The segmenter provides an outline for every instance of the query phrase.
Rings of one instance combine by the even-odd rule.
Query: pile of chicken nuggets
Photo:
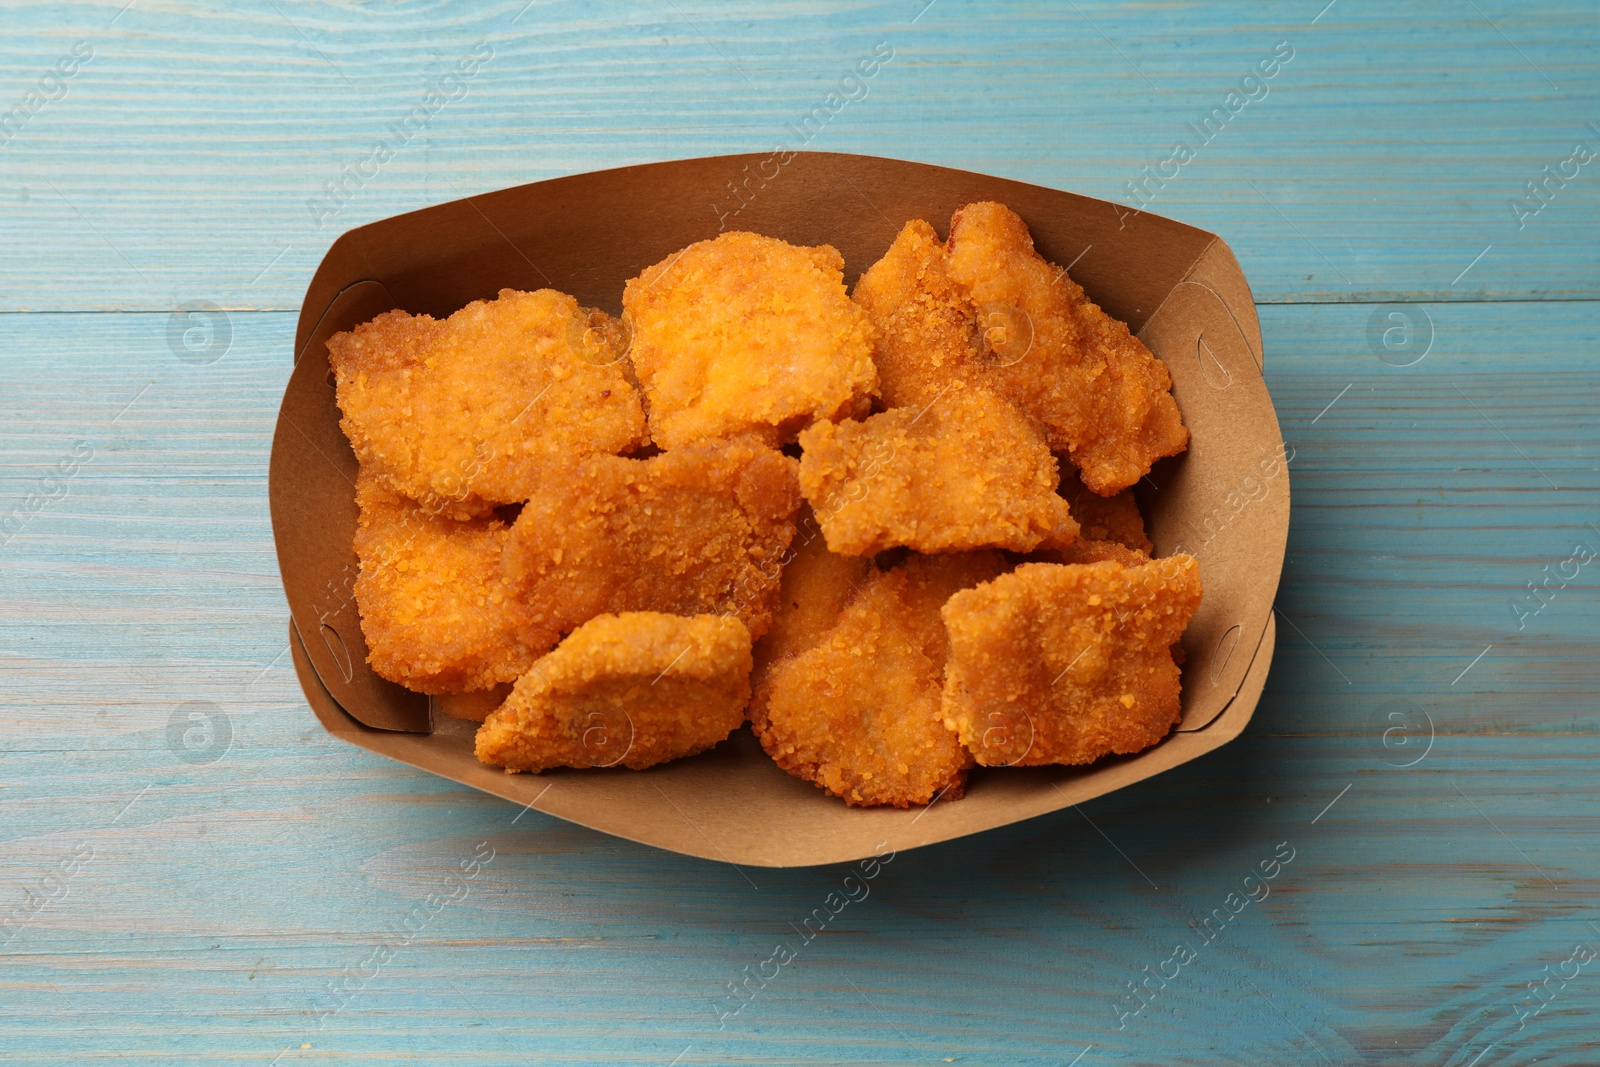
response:
[[[393,310],[328,341],[343,426],[359,461],[356,599],[373,671],[478,721],[477,757],[509,772],[655,765],[710,749],[746,724],[782,769],[854,805],[914,806],[962,796],[969,768],[1084,763],[1153,746],[1180,720],[1179,639],[1202,599],[1197,562],[1185,554],[1156,558],[1130,487],[1189,442],[1163,363],[1036,250],[1024,220],[999,203],[969,203],[954,214],[944,241],[929,222],[914,219],[848,292],[840,252],[738,231],[681,249],[626,283],[620,320],[554,290],[505,291],[441,319]]]

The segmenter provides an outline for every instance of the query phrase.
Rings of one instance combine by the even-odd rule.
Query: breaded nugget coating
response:
[[[366,466],[361,467],[355,492],[360,514],[354,545],[361,567],[353,589],[373,670],[384,678],[423,693],[441,694],[482,690],[517,679],[555,641],[556,631],[543,636],[524,627],[516,600],[502,576],[502,552],[511,532],[505,523],[492,519],[461,522],[434,516],[415,503],[390,491]]]
[[[1170,392],[1172,382],[1165,366],[1121,323],[1088,299],[1077,282],[1037,254],[1026,224],[1013,211],[995,202],[965,204],[951,219],[949,274],[970,292],[994,353],[989,381],[1046,427],[1052,448],[1069,454],[1090,490],[1106,496],[1133,485],[1157,459],[1184,451],[1189,436]]]
[[[810,508],[803,505],[796,521],[796,535],[785,555],[770,627],[753,648],[752,706],[765,703],[767,676],[772,664],[816,647],[837,622],[851,596],[876,570],[872,558],[837,555],[830,550]]]
[[[1006,401],[986,389],[956,383],[922,409],[896,408],[858,422],[816,423],[801,434],[800,483],[805,496],[818,515],[831,551],[846,555],[868,555],[898,545],[933,554],[992,546],[1027,552],[1049,534],[1066,544],[1076,537],[1077,527],[1066,501],[1057,494],[1058,463],[1031,422]]]
[[[782,558],[794,533],[793,519],[800,503],[796,462],[753,438],[693,444],[642,460],[592,455],[569,467],[551,468],[538,483],[514,525],[506,552],[507,571],[515,582],[529,626],[562,632],[604,613],[654,611],[682,615],[735,613],[757,638],[767,631],[778,591]]]
[[[887,252],[861,276],[851,297],[869,313],[880,334],[874,355],[879,377],[880,407],[887,409],[909,405],[918,409],[935,400],[953,381],[979,381],[981,374],[977,309],[965,288],[948,277],[946,248],[931,224],[919,219],[907,222]]]
[[[669,450],[700,439],[752,433],[773,444],[784,443],[809,422],[864,412],[878,381],[871,356],[875,332],[866,314],[848,298],[842,282],[843,258],[833,246],[801,247],[751,233],[733,232],[691,245],[627,281],[622,305],[633,334],[632,361],[648,399],[650,432],[655,443]]]
[[[1114,541],[1149,556],[1154,550],[1146,532],[1143,518],[1131,489],[1107,497],[1088,491],[1074,472],[1069,468],[1063,471],[1059,491],[1067,500],[1081,528],[1081,536],[1086,539]]]
[[[1131,567],[1112,561],[1081,565],[1029,563],[985,585],[953,595],[942,611],[951,647],[942,707],[946,723],[981,765],[1083,764],[1111,753],[1136,753],[1158,742],[1180,719],[1180,673],[1171,649],[1198,607],[1202,592],[1197,562],[1182,554]]]
[[[997,551],[915,558],[888,572],[873,574],[846,607],[835,626],[816,647],[771,665],[767,703],[752,707],[752,727],[765,749],[783,769],[856,806],[926,804],[939,796],[954,800],[962,795],[969,756],[942,722],[940,690],[947,645],[938,609],[953,592],[1001,573],[1008,564]]]
[[[482,762],[515,771],[539,772],[554,767],[624,767],[641,769],[697,753],[718,744],[743,722],[751,667],[751,635],[737,618],[709,615],[685,617],[647,611],[593,617],[519,679],[505,703],[490,714],[476,734],[476,754]]]
[[[524,501],[540,467],[554,459],[567,462],[579,454],[624,452],[642,441],[645,429],[641,399],[620,364],[627,343],[620,324],[597,310],[581,308],[573,297],[547,289],[529,293],[506,289],[494,301],[475,301],[443,320],[393,310],[327,341],[344,430],[362,464],[395,491],[446,517],[465,519],[487,515],[495,505]]]
[[[1113,561],[1129,566],[1139,566],[1150,561],[1149,555],[1114,541],[1081,538],[1066,548],[1042,547],[1026,557],[1026,562],[1041,562],[1067,564],[1082,564]]]

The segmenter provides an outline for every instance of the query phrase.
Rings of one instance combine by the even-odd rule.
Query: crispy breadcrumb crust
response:
[[[951,217],[948,275],[967,289],[982,318],[987,314],[1008,326],[989,333],[995,355],[987,380],[1045,426],[1053,449],[1068,453],[1091,491],[1109,496],[1136,483],[1158,458],[1177,454],[1186,448],[1189,436],[1170,392],[1172,382],[1166,368],[1126,327],[1088,299],[1080,285],[1036,253],[1027,226],[1017,214],[999,203],[982,202],[964,205]]]
[[[1058,463],[1033,425],[1008,402],[984,388],[955,383],[920,410],[899,407],[858,422],[816,423],[801,434],[800,481],[803,493],[819,517],[831,551],[846,555],[867,555],[900,545],[931,554],[993,546],[1027,552],[1049,535],[1058,543],[1069,544],[1078,533],[1066,500],[1057,494]]]
[[[492,301],[475,301],[443,320],[393,310],[327,341],[344,429],[360,461],[393,490],[446,517],[462,519],[485,516],[498,504],[521,502],[542,464],[583,454],[624,452],[643,441],[645,422],[639,393],[627,382],[621,363],[626,343],[620,324],[597,310],[581,308],[573,297],[547,289],[531,293],[505,289]]]
[[[506,549],[506,568],[516,587],[528,626],[562,632],[603,613],[654,611],[682,615],[735,613],[757,638],[767,631],[778,592],[782,559],[794,532],[794,516],[800,504],[796,461],[747,436],[731,441],[706,441],[642,459],[592,455],[574,465],[549,470],[519,514]]]
[[[1124,490],[1112,496],[1104,496],[1088,491],[1069,464],[1063,469],[1059,491],[1069,503],[1071,510],[1081,527],[1081,535],[1084,539],[1113,541],[1149,556],[1154,550],[1132,490]]]
[[[942,722],[941,689],[947,644],[938,610],[953,592],[1001,574],[1008,564],[998,551],[913,558],[890,571],[873,574],[851,599],[835,624],[816,647],[771,665],[766,703],[752,706],[752,726],[763,747],[783,769],[854,805],[906,807],[942,798],[958,799],[963,793],[969,756]]]
[[[438,694],[481,690],[518,678],[554,641],[557,633],[540,634],[525,627],[515,599],[502,577],[502,554],[510,532],[506,524],[494,519],[463,522],[435,517],[415,503],[390,491],[368,468],[362,466],[355,485],[359,516],[354,546],[361,565],[354,592],[373,670],[384,678],[420,692]]]
[[[688,617],[651,612],[600,615],[583,624],[518,680],[507,700],[488,716],[476,734],[476,754],[482,762],[512,771],[537,772],[554,767],[624,767],[640,769],[698,753],[722,741],[743,722],[751,667],[751,643],[748,629],[735,617],[708,615]]]
[[[844,556],[831,552],[810,508],[803,505],[796,521],[796,535],[785,556],[770,628],[753,646],[752,709],[765,704],[768,688],[768,677],[771,665],[817,646],[837,622],[850,598],[876,569],[871,558]]]
[[[861,276],[851,297],[867,311],[880,332],[874,358],[879,377],[880,410],[906,406],[920,408],[933,401],[955,380],[977,382],[982,377],[980,338],[977,309],[966,289],[948,276],[946,247],[930,223],[916,218],[906,223],[886,253]]]
[[[802,247],[752,233],[732,232],[686,247],[625,283],[624,313],[632,331],[632,362],[648,399],[650,435],[663,448],[672,449],[697,440],[752,433],[773,444],[786,442],[811,421],[864,413],[878,382],[871,355],[876,333],[866,314],[849,299],[842,282],[843,257],[831,246]]]
[[[1198,562],[1181,553],[1132,568],[1113,561],[1081,565],[1030,563],[989,583],[952,595],[942,612],[951,647],[942,705],[946,724],[981,765],[1085,764],[1111,753],[1136,753],[1158,742],[1180,719],[1180,673],[1171,651],[1202,599]]]
[[[1149,555],[1113,541],[1082,538],[1065,548],[1042,548],[1025,556],[1027,562],[1039,562],[1069,564],[1081,564],[1114,561],[1126,566],[1139,566],[1151,561]]]

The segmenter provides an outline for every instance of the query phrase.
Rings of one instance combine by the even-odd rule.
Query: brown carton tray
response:
[[[291,614],[290,641],[301,688],[327,731],[363,748],[581,825],[677,852],[740,864],[783,867],[840,862],[946,840],[1053,811],[1140,781],[1219,747],[1243,731],[1262,692],[1274,647],[1273,603],[1283,561],[1289,519],[1289,483],[1281,435],[1262,375],[1262,338],[1248,285],[1225,242],[1205,231],[1075,194],[953,169],[867,156],[800,152],[788,159],[758,154],[657,163],[537,182],[385,219],[346,233],[331,246],[307,290],[271,455],[270,494],[274,535]],[[851,808],[777,768],[744,729],[709,753],[641,772],[618,769],[509,775],[477,762],[470,743],[475,725],[432,714],[429,701],[371,673],[353,599],[356,460],[340,429],[325,339],[393,307],[441,317],[504,288],[556,288],[616,314],[625,280],[688,244],[737,228],[803,244],[831,243],[845,256],[847,285],[884,252],[904,222],[920,216],[942,230],[956,207],[975,200],[1000,200],[1026,219],[1041,255],[1063,265],[1108,312],[1124,320],[1166,364],[1193,440],[1186,455],[1160,463],[1138,490],[1158,555],[1185,550],[1199,558],[1206,598],[1184,637],[1183,721],[1175,732],[1149,751],[1080,768],[975,769],[964,800],[911,810]]]

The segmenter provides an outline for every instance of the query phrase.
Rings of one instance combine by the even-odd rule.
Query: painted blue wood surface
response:
[[[144,1],[0,9],[0,92],[18,98],[81,39],[95,55],[0,151],[0,514],[27,513],[0,562],[0,1062],[1192,1064],[1592,1064],[1600,1061],[1600,962],[1531,992],[1582,944],[1597,947],[1600,562],[1535,598],[1527,589],[1600,540],[1599,160],[1519,228],[1508,202],[1600,121],[1594,4],[1107,5],[908,4],[588,5],[264,4],[211,12]],[[469,192],[621,163],[766,147],[879,40],[896,56],[812,144],[987,170],[1112,198],[1280,40],[1296,57],[1151,206],[1227,237],[1261,300],[1269,380],[1294,457],[1294,511],[1275,667],[1246,736],[1210,757],[1073,811],[894,858],[861,900],[735,1014],[728,990],[841,881],[844,870],[745,871],[654,852],[517,809],[331,741],[314,722],[291,675],[265,496],[265,462],[301,290],[338,229]],[[304,203],[480,38],[496,49],[465,94],[319,231]],[[209,365],[177,359],[169,311],[194,299],[226,307],[226,349]],[[1295,858],[1207,943],[1193,929],[1285,841]],[[494,850],[464,898],[430,914],[425,900],[485,842]],[[1433,339],[1424,359],[1372,347],[1394,313]],[[1141,1009],[1128,986],[1160,971],[1181,939],[1199,953]]]

